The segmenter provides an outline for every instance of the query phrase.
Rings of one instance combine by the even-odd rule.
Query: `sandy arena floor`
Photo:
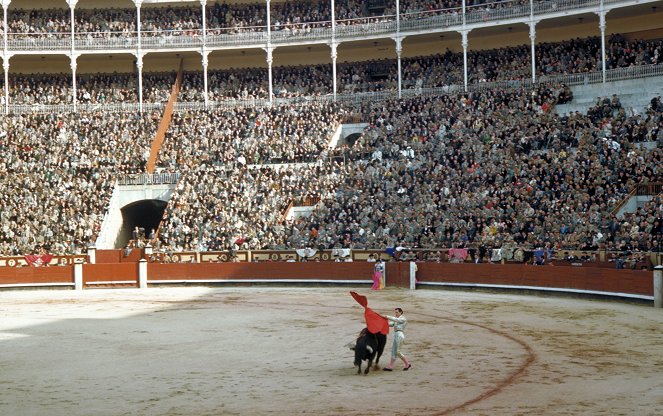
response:
[[[391,289],[375,294],[364,288],[353,289],[369,297],[369,305],[379,312],[391,314],[394,307],[401,306],[409,320],[404,351],[413,361],[412,371],[373,371],[368,375],[357,375],[352,363],[354,353],[345,347],[363,326],[363,310],[347,293],[353,288],[176,288],[64,291],[0,291],[0,416],[185,415],[540,415],[660,415],[663,404],[663,310],[647,306],[589,300],[434,290],[411,291]],[[392,335],[381,364],[387,363]]]

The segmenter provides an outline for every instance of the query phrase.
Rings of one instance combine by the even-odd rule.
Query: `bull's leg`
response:
[[[376,356],[376,358],[373,369],[375,370],[379,370],[379,366],[378,365],[380,357],[382,352],[379,349]]]
[[[372,360],[369,360],[366,368],[364,372],[364,374],[368,374],[370,370],[370,368],[372,365]]]
[[[357,374],[361,374],[361,363],[357,366],[358,368]]]

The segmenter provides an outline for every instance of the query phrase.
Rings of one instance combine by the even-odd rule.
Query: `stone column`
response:
[[[142,2],[144,0],[134,0],[134,3],[136,7],[137,16],[136,21],[137,44],[138,53],[140,53],[142,48],[141,43],[141,19],[140,14]]]
[[[268,66],[268,88],[269,100],[270,104],[273,103],[273,78],[272,74],[273,54],[273,48],[269,47],[266,48],[267,55],[267,59],[266,59]]]
[[[398,0],[396,0],[396,29],[397,35],[400,35],[400,1]]]
[[[3,48],[6,56],[7,53],[8,47],[8,42],[7,38],[8,34],[8,8],[11,1],[12,0],[2,0],[3,13],[4,31],[4,43]]]
[[[203,47],[202,56],[203,75],[204,87],[204,102],[205,108],[208,108],[209,101],[208,98],[208,59],[209,51],[207,51],[205,47]]]
[[[142,114],[143,108],[143,59],[144,53],[137,53],[137,57],[136,64],[138,72],[138,90],[139,106],[139,110]]]
[[[202,9],[202,30],[203,48],[207,47],[206,46],[206,6],[207,0],[200,0],[201,5]]]
[[[71,48],[70,57],[71,61],[70,64],[72,71],[72,97],[73,111],[76,112],[77,110],[77,103],[76,72],[77,65],[76,61],[78,57],[75,51],[75,20],[74,11],[78,0],[67,0],[70,10]]]
[[[67,0],[67,2],[70,8],[70,19],[71,41],[71,53],[74,54],[75,48],[75,20],[74,11],[78,0]]]
[[[266,0],[266,4],[267,22],[267,37],[268,47],[271,43],[271,17],[270,4],[270,0]]]
[[[464,29],[461,33],[462,37],[463,57],[464,79],[464,91],[467,91],[468,87],[468,73],[467,54],[469,42],[468,41],[468,35],[469,31]]]
[[[330,45],[331,49],[332,69],[332,77],[333,97],[334,101],[336,101],[337,93],[337,44],[333,42]]]
[[[5,113],[8,114],[9,110],[9,81],[8,77],[9,73],[10,63],[9,64],[10,56],[5,52],[3,59],[4,81],[5,108]]]
[[[601,10],[598,14],[600,19],[599,22],[599,26],[601,34],[601,46],[602,68],[602,82],[605,83],[606,81],[606,49],[605,42],[606,20],[606,13],[603,9],[603,2],[601,2]]]
[[[402,56],[402,38],[398,36],[395,40],[396,44],[397,64],[397,78],[398,82],[397,86],[398,90],[398,99],[402,98],[402,64],[401,60]]]
[[[537,22],[531,21],[529,24],[529,35],[531,42],[531,62],[532,82],[535,83],[536,81],[536,64],[535,47],[536,31],[535,27]]]
[[[331,0],[331,17],[332,37],[332,41],[336,40],[335,39],[336,22],[335,15],[335,0]]]
[[[76,54],[72,54],[70,57],[70,65],[72,72],[72,98],[73,108],[74,112],[77,112],[77,100],[76,95],[77,97],[76,77],[77,61],[78,56]]]

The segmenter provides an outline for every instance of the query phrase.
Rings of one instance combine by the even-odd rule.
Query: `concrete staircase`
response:
[[[586,114],[587,110],[595,104],[597,97],[610,97],[614,94],[619,96],[621,104],[627,111],[632,109],[638,113],[643,113],[649,104],[651,99],[656,96],[663,96],[663,76],[656,77],[642,78],[610,82],[603,84],[593,84],[581,85],[570,87],[575,97],[571,103],[556,106],[556,110],[559,115],[562,115],[577,111]]]

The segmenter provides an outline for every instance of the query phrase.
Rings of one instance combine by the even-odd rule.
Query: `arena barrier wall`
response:
[[[247,263],[238,262],[234,263],[189,263],[171,264],[149,263],[147,269],[147,284],[186,282],[218,282],[295,283],[372,283],[371,276],[374,264],[365,262],[352,262],[348,263],[328,262],[269,262]]]
[[[49,267],[0,267],[0,288],[62,286],[74,288],[74,268],[81,268],[82,288],[105,287],[139,287],[141,264],[144,275],[142,288],[151,285],[182,284],[339,284],[365,285],[368,289],[372,283],[373,262],[289,262],[185,263],[162,264],[142,262],[138,263],[107,263]],[[654,300],[654,287],[652,272],[647,270],[611,269],[603,267],[536,266],[520,264],[475,264],[388,262],[386,266],[386,287],[417,288],[445,286],[519,289],[601,295],[649,300]],[[412,273],[412,264],[416,264],[416,284]]]
[[[109,287],[116,287],[120,286],[133,287],[137,287],[138,283],[138,263],[117,263],[113,264],[107,263],[89,264],[82,265],[83,280],[83,284],[85,288],[102,286]]]
[[[417,262],[416,287],[431,286],[453,286],[524,289],[603,295],[653,300],[654,286],[652,272],[647,270],[613,269],[602,267],[578,267],[545,265],[539,266],[516,264],[469,264],[431,263]]]
[[[0,267],[0,288],[7,287],[33,287],[56,286],[74,287],[74,266],[68,265],[66,266],[44,267]]]

